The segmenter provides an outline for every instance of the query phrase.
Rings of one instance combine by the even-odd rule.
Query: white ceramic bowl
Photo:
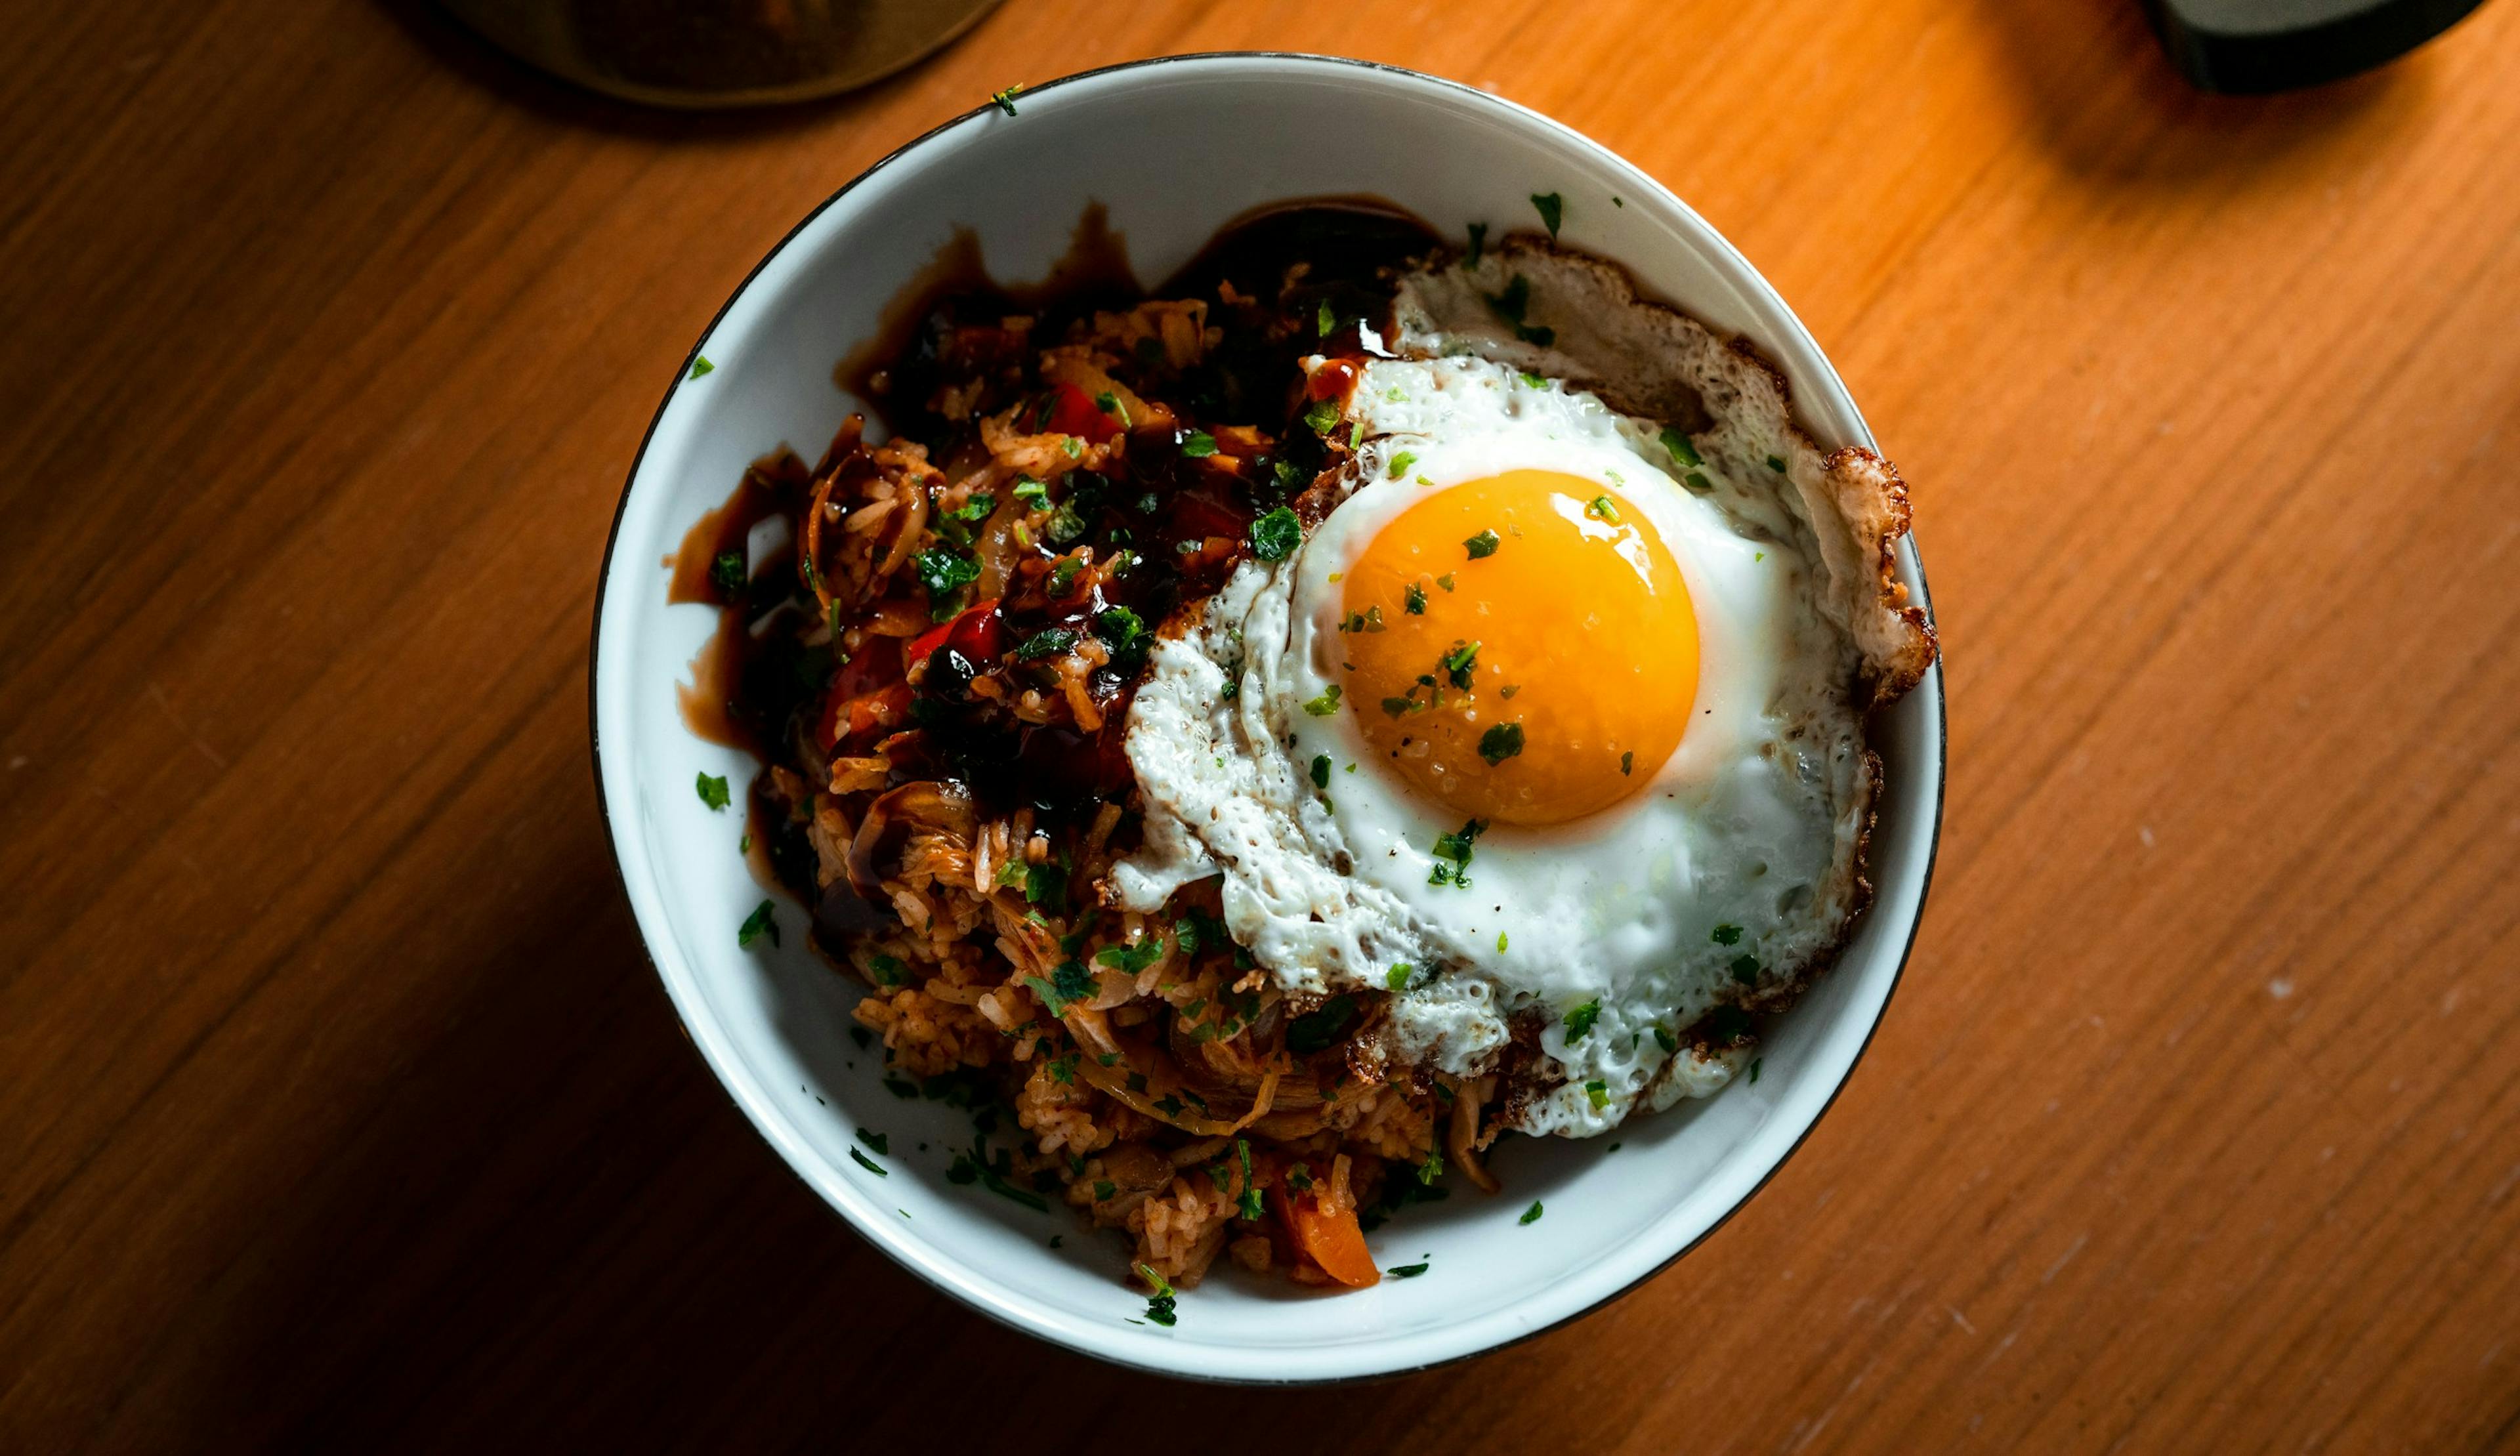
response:
[[[737,816],[708,811],[692,787],[698,771],[748,781],[754,763],[692,736],[678,717],[674,687],[713,625],[709,608],[666,605],[664,561],[700,511],[724,500],[747,463],[784,441],[811,459],[854,405],[832,384],[834,362],[875,330],[881,307],[962,224],[975,229],[999,278],[1036,279],[1058,253],[1088,200],[1106,202],[1143,279],[1159,280],[1238,211],[1296,196],[1378,194],[1453,232],[1477,219],[1506,231],[1532,223],[1531,193],[1565,197],[1564,241],[1625,263],[1647,289],[1756,344],[1789,375],[1802,423],[1825,447],[1872,442],[1839,377],[1784,303],[1724,238],[1648,176],[1557,122],[1465,86],[1388,67],[1298,55],[1210,55],[1122,65],[1031,89],[1011,117],[986,105],[908,145],[839,191],[772,250],[696,347],[715,368],[698,380],[679,368],[632,471],[612,531],[597,612],[591,705],[600,788],[628,896],[658,971],[692,1038],[745,1114],[804,1178],[884,1252],[972,1307],[1042,1338],[1118,1363],[1197,1379],[1318,1382],[1411,1370],[1494,1348],[1583,1313],[1635,1285],[1694,1245],[1750,1196],[1805,1136],[1846,1080],[1897,982],[1925,892],[1940,816],[1944,713],[1939,670],[1879,726],[1887,780],[1872,847],[1876,902],[1840,962],[1771,1034],[1759,1081],[1590,1141],[1509,1139],[1493,1160],[1508,1192],[1411,1209],[1371,1238],[1379,1263],[1430,1262],[1427,1275],[1337,1297],[1220,1273],[1184,1299],[1176,1328],[1143,1325],[1117,1239],[944,1178],[971,1125],[944,1104],[897,1099],[847,1034],[856,991],[803,947],[803,911],[782,901],[786,947],[738,949],[736,928],[764,895],[736,855]],[[888,1175],[872,1174],[848,1156],[859,1126],[889,1134]],[[1913,552],[1902,547],[1902,570],[1919,601],[1925,587]],[[1516,1219],[1534,1198],[1548,1211],[1530,1226]]]

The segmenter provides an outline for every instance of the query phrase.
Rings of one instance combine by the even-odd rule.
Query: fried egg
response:
[[[1778,1000],[1829,955],[1864,894],[1859,866],[1873,779],[1857,698],[1868,658],[1832,603],[1843,598],[1807,500],[1790,488],[1796,469],[1820,479],[1828,466],[1777,410],[1680,422],[1624,413],[1571,379],[1591,368],[1583,356],[1478,331],[1474,312],[1443,308],[1452,270],[1403,289],[1397,356],[1364,363],[1336,428],[1360,444],[1336,482],[1337,503],[1286,559],[1247,561],[1152,654],[1124,739],[1146,805],[1145,844],[1110,878],[1119,904],[1149,911],[1183,884],[1221,873],[1227,928],[1289,993],[1389,993],[1378,1042],[1390,1057],[1466,1077],[1499,1069],[1520,1024],[1539,1049],[1506,1102],[1506,1125],[1581,1136],[1726,1083],[1743,1057],[1687,1037],[1715,1007]]]

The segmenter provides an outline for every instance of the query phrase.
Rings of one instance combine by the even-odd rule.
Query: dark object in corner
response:
[[[2477,8],[2483,0],[2142,0],[2149,21],[2178,68],[2202,89],[2230,94],[2265,94],[2318,85],[2365,70],[2395,60],[2445,30]]]

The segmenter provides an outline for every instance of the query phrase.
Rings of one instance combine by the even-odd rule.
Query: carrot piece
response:
[[[1361,1288],[1377,1284],[1381,1276],[1372,1259],[1354,1210],[1327,1211],[1316,1196],[1282,1198],[1281,1208],[1298,1248],[1332,1278],[1348,1286]]]

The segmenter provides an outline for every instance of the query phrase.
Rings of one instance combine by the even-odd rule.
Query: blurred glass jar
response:
[[[595,91],[645,104],[685,109],[772,105],[825,96],[873,82],[936,51],[978,21],[998,0],[439,0],[466,25],[526,63]]]

